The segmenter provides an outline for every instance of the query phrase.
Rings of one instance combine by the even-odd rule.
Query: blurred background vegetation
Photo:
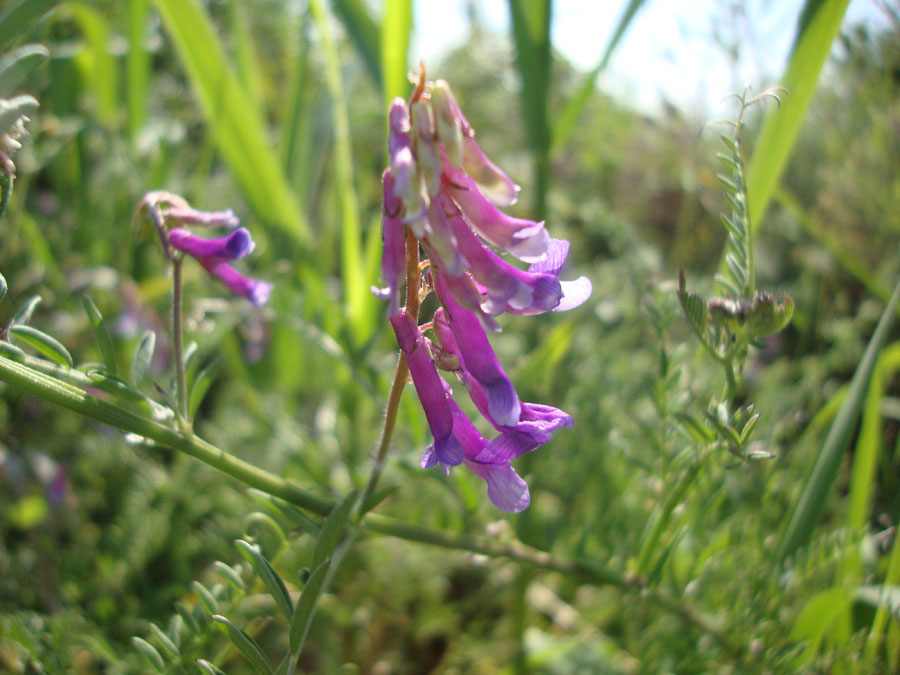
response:
[[[10,290],[0,309],[3,326],[33,294],[43,297],[31,323],[56,336],[81,362],[102,360],[80,298],[89,294],[112,327],[117,358],[128,364],[145,330],[157,331],[157,348],[148,379],[167,389],[168,273],[155,234],[132,225],[134,207],[148,189],[171,189],[202,209],[234,208],[258,243],[248,267],[276,285],[270,305],[259,310],[223,294],[196,266],[186,268],[187,337],[198,345],[193,368],[213,374],[197,414],[197,434],[251,462],[329,496],[365,483],[398,350],[369,286],[378,282],[387,100],[408,94],[410,3],[309,0],[66,2],[20,0],[0,9],[0,54],[36,42],[48,48],[1,97],[27,93],[38,98],[2,231],[0,266]],[[762,414],[755,440],[776,458],[748,465],[724,453],[709,455],[677,502],[644,577],[650,586],[687,600],[743,649],[737,656],[668,609],[637,594],[511,563],[372,535],[355,544],[319,609],[300,666],[306,672],[420,673],[712,671],[900,669],[900,554],[894,541],[900,510],[900,343],[892,330],[864,395],[862,418],[801,550],[781,561],[775,550],[898,277],[900,261],[900,23],[896,7],[884,4],[879,27],[842,24],[821,77],[817,66],[784,83],[812,96],[796,113],[760,106],[747,113],[745,148],[769,147],[763,120],[797,113],[802,120],[780,179],[774,174],[764,218],[755,223],[759,287],[792,295],[796,308],[792,325],[750,355],[738,395]],[[550,1],[510,2],[511,32],[497,35],[478,22],[476,2],[469,37],[428,72],[450,82],[485,151],[523,187],[515,215],[545,218],[553,235],[572,240],[571,272],[592,278],[594,297],[569,315],[507,319],[495,345],[523,399],[555,405],[573,414],[576,426],[515,465],[531,486],[533,506],[520,515],[501,514],[488,503],[478,480],[459,470],[449,477],[417,468],[429,433],[415,397],[406,392],[384,482],[399,488],[378,510],[430,527],[517,541],[564,557],[594,560],[632,574],[649,525],[683,473],[692,443],[676,413],[696,414],[723,385],[716,365],[704,361],[677,304],[675,280],[683,267],[692,286],[710,291],[726,238],[718,214],[728,208],[716,177],[719,128],[669,105],[650,115],[605,92],[560,56],[549,40]],[[290,585],[311,553],[311,538],[284,514],[262,517],[259,500],[232,480],[185,456],[145,445],[2,385],[0,423],[0,669],[15,672],[142,672],[152,667],[130,638],[141,635],[165,655],[168,672],[196,672],[193,658],[208,658],[230,673],[253,671],[218,631],[199,630],[171,658],[151,622],[175,636],[204,614],[199,580],[268,652],[283,651],[286,634],[259,588],[231,589],[215,561],[246,567],[233,539],[254,539]],[[809,1],[796,33],[836,6],[838,27],[845,3]],[[654,6],[632,1],[622,13],[622,34]],[[862,455],[872,467],[856,488],[851,479]],[[860,590],[886,584],[894,601]],[[723,48],[722,61],[741,57]]]

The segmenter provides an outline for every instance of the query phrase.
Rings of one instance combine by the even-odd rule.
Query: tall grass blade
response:
[[[349,122],[341,75],[341,61],[322,0],[310,0],[310,10],[319,33],[326,61],[326,80],[332,107],[332,119],[335,145],[334,150],[335,180],[341,217],[341,270],[345,303],[345,312],[349,320],[354,344],[358,346],[363,344],[374,327],[375,301],[365,277],[365,266],[357,196],[353,181],[353,158],[350,140]]]
[[[150,56],[144,45],[147,22],[149,14],[149,0],[128,0],[128,34],[129,48],[126,60],[126,94],[127,128],[129,137],[133,142],[146,121],[146,102],[151,69]]]
[[[332,7],[344,26],[370,74],[378,87],[383,86],[383,75],[381,69],[380,31],[376,21],[370,13],[364,0],[332,0]]]
[[[381,28],[381,67],[385,104],[385,108],[394,97],[406,97],[409,88],[408,75],[408,54],[411,34],[413,13],[411,0],[384,0],[384,15]]]
[[[527,135],[533,163],[534,197],[533,216],[539,220],[544,218],[546,207],[546,193],[548,188],[550,133],[548,118],[548,100],[550,92],[550,27],[552,7],[552,0],[508,0],[517,55],[516,63],[522,81],[521,100]]]
[[[797,503],[794,508],[776,552],[776,559],[781,562],[807,543],[827,500],[860,413],[876,361],[886,342],[900,296],[900,284],[898,284],[881,318],[850,384],[850,388],[830,429]]]
[[[96,99],[98,118],[108,126],[114,126],[118,123],[119,103],[119,72],[117,63],[109,49],[109,43],[112,32],[109,23],[101,13],[86,4],[69,2],[65,6],[79,26],[88,47],[75,58],[77,64],[84,74],[85,80],[93,88]]]
[[[821,71],[834,39],[838,32],[849,0],[807,0],[799,24],[787,70],[780,84],[788,89],[790,96],[783,101],[776,115],[772,110],[765,122],[747,170],[747,179],[751,228],[757,228],[762,220],[785,165],[814,92]]]
[[[556,151],[565,143],[575,126],[579,115],[590,99],[595,87],[597,79],[607,66],[619,43],[645,0],[631,0],[623,10],[612,36],[604,51],[600,61],[596,67],[585,76],[580,88],[569,101],[553,127],[552,136],[551,151]]]
[[[284,230],[302,244],[310,244],[311,234],[305,216],[289,186],[276,155],[270,148],[263,119],[240,84],[226,59],[224,50],[209,18],[197,0],[153,0],[176,47],[224,158],[257,215],[262,219]]]

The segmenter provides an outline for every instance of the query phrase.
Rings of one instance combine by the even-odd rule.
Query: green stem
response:
[[[265,471],[237,458],[193,435],[188,436],[178,431],[97,398],[76,387],[11,360],[0,357],[0,379],[31,394],[118,429],[150,439],[158,445],[183,452],[231,476],[239,481],[321,515],[327,515],[333,506],[332,501],[314,495],[275,475]]]
[[[172,258],[173,274],[172,317],[173,349],[173,357],[175,362],[177,402],[177,413],[186,430],[190,428],[189,416],[187,406],[186,380],[184,364],[183,343],[182,308],[182,289],[183,285],[182,270],[182,259],[180,255]]]
[[[123,431],[140,435],[160,446],[183,452],[249,486],[319,515],[328,515],[334,507],[334,501],[313,494],[279,477],[241,460],[193,435],[187,435],[90,395],[79,388],[4,357],[0,357],[0,379],[26,392]],[[503,543],[470,536],[429,529],[379,514],[368,514],[363,521],[363,528],[370,532],[449,549],[467,551],[493,557],[502,557],[540,569],[559,573],[597,585],[614,586],[630,593],[640,593],[642,597],[667,608],[711,635],[733,655],[739,658],[743,650],[709,621],[690,606],[660,590],[646,589],[642,583],[596,561],[562,559],[517,542]]]

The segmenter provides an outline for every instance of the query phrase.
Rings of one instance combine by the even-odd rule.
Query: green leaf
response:
[[[321,529],[314,548],[312,567],[317,567],[324,561],[329,558],[340,541],[343,530],[351,510],[358,496],[358,491],[354,490],[347,495],[342,502],[336,505],[325,521]]]
[[[136,349],[132,360],[131,369],[131,374],[132,382],[135,387],[140,387],[148,370],[155,351],[156,336],[154,331],[148,330],[143,335]]]
[[[797,641],[804,640],[808,641],[804,656],[799,658],[798,663],[810,663],[826,635],[830,633],[835,634],[835,640],[840,640],[843,633],[849,638],[849,628],[847,620],[847,612],[853,599],[851,590],[837,586],[818,593],[808,600],[794,621],[790,637]]]
[[[685,413],[675,413],[675,417],[695,440],[702,445],[710,443],[715,439],[715,435],[713,431],[701,423],[692,416]]]
[[[57,5],[59,0],[14,0],[0,15],[0,52],[6,51],[11,45],[30,32],[39,19]]]
[[[132,642],[144,655],[157,672],[162,672],[166,669],[162,658],[158,651],[150,644],[141,638],[136,636],[132,637]]]
[[[176,47],[224,158],[253,208],[260,218],[281,228],[302,244],[310,244],[311,234],[306,219],[287,181],[274,152],[270,151],[265,122],[257,109],[253,106],[226,59],[224,49],[209,18],[198,0],[155,0],[155,4]]]
[[[175,603],[176,613],[181,617],[189,632],[193,635],[198,635],[200,628],[197,619],[194,615],[194,611],[181,601]]]
[[[224,576],[227,581],[238,591],[242,591],[246,588],[244,582],[239,573],[232,567],[221,561],[215,561],[214,566],[217,571]]]
[[[166,651],[170,653],[173,657],[177,658],[181,655],[177,646],[172,641],[156,624],[151,622],[149,626],[150,633],[155,637]]]
[[[340,19],[375,83],[379,88],[382,84],[380,34],[378,25],[370,13],[364,0],[332,0],[332,6],[336,15]]]
[[[69,1],[64,6],[79,26],[83,35],[86,48],[78,54],[75,61],[82,73],[86,88],[92,90],[97,102],[96,109],[99,120],[106,125],[112,127],[117,124],[119,113],[118,63],[108,47],[112,31],[110,24],[102,13],[87,4]]]
[[[30,326],[16,324],[9,327],[9,333],[24,343],[30,346],[47,358],[61,366],[72,368],[74,364],[72,357],[68,351],[61,343],[51,336]]]
[[[849,0],[807,0],[799,24],[787,70],[780,83],[791,93],[777,112],[771,111],[763,126],[747,171],[748,204],[752,227],[756,228],[764,217],[771,197],[779,181],[814,93],[820,73],[839,29]]]
[[[594,92],[596,80],[607,65],[612,55],[638,11],[644,3],[644,0],[630,0],[629,4],[624,8],[611,38],[605,49],[599,64],[587,75],[578,91],[569,101],[553,127],[552,142],[552,149],[557,150],[564,144],[577,122],[578,116],[590,99],[590,95]]]
[[[353,158],[346,98],[344,94],[341,73],[341,61],[337,45],[333,37],[328,16],[324,9],[322,0],[310,0],[310,11],[319,33],[325,58],[325,79],[331,101],[334,138],[334,177],[341,219],[341,270],[345,300],[345,312],[350,324],[353,342],[356,347],[363,345],[371,336],[377,320],[377,305],[375,297],[369,290],[369,283],[364,277],[365,263],[363,256],[358,200],[353,181]]]
[[[830,429],[787,524],[776,552],[776,559],[783,561],[808,542],[828,498],[859,416],[877,359],[888,337],[900,296],[900,284],[897,285],[851,381],[850,388]]]
[[[34,311],[43,299],[39,295],[35,295],[28,298],[22,307],[14,316],[11,322],[11,325],[27,325],[30,321]]]
[[[215,379],[223,362],[223,357],[218,357],[205,367],[193,378],[189,385],[189,400],[188,404],[189,416],[192,420],[195,417],[196,413]]]
[[[361,505],[358,516],[360,518],[373,509],[386,499],[395,493],[399,489],[400,485],[393,485],[378,489],[368,496],[364,503]]]
[[[87,314],[94,331],[97,342],[107,369],[113,376],[117,376],[117,367],[114,348],[109,331],[101,314],[91,299],[87,296],[83,296],[82,300]]]
[[[546,193],[549,176],[549,160],[550,132],[548,118],[548,99],[551,91],[550,72],[550,40],[551,0],[508,0],[512,21],[513,34],[517,53],[516,63],[522,82],[520,97],[524,121],[535,170],[534,215],[537,220],[544,219]]]
[[[284,582],[271,565],[260,552],[257,546],[239,539],[235,541],[245,559],[250,563],[257,575],[262,581],[289,623],[291,622],[293,613],[293,605]]]
[[[384,14],[381,26],[381,70],[383,81],[385,109],[395,97],[406,97],[409,89],[408,72],[408,55],[413,13],[411,0],[384,0]]]
[[[216,614],[219,610],[218,602],[211,592],[202,584],[198,581],[192,581],[191,586],[198,595],[205,608],[211,614]]]
[[[21,46],[5,54],[0,57],[0,94],[14,91],[31,76],[33,70],[41,63],[49,57],[49,51],[44,45],[31,43]]]
[[[6,297],[8,290],[8,285],[6,280],[4,276],[0,273],[0,303]]]
[[[0,356],[20,363],[24,363],[26,356],[25,352],[18,347],[8,342],[0,340]]]
[[[222,670],[210,662],[204,659],[197,659],[195,661],[200,668],[209,675],[226,675]]]
[[[211,617],[214,622],[221,626],[223,631],[232,643],[240,650],[257,672],[263,675],[271,675],[273,671],[260,646],[247,633],[230,622],[226,617],[216,614]]]
[[[291,653],[296,657],[300,652],[308,632],[315,608],[328,573],[330,562],[325,560],[315,568],[303,588],[291,621],[289,644]]]

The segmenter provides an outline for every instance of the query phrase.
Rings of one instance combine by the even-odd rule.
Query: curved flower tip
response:
[[[550,239],[545,260],[536,262],[530,266],[528,271],[534,273],[552,274],[558,277],[565,263],[570,246],[568,240],[558,239]],[[554,307],[552,311],[565,311],[578,306],[587,300],[592,291],[592,285],[589,279],[583,276],[574,281],[561,281],[562,296],[559,303]]]
[[[246,228],[241,227],[222,237],[209,239],[197,236],[182,228],[174,228],[169,231],[169,242],[174,248],[197,258],[220,258],[232,260],[244,257],[254,250],[255,245],[249,232]]]
[[[471,460],[465,460],[466,466],[476,475],[484,480],[487,485],[488,495],[493,504],[501,510],[513,513],[519,513],[528,507],[530,503],[530,494],[528,486],[509,464],[487,464]]]
[[[462,165],[463,169],[478,185],[485,196],[496,206],[504,207],[513,205],[517,200],[520,187],[511,180],[508,175],[496,166],[483,152],[472,136],[463,136],[463,156]]]
[[[272,284],[244,276],[229,264],[224,258],[198,258],[199,262],[209,273],[215,277],[232,292],[246,298],[255,306],[261,306],[267,302],[273,288]]]

